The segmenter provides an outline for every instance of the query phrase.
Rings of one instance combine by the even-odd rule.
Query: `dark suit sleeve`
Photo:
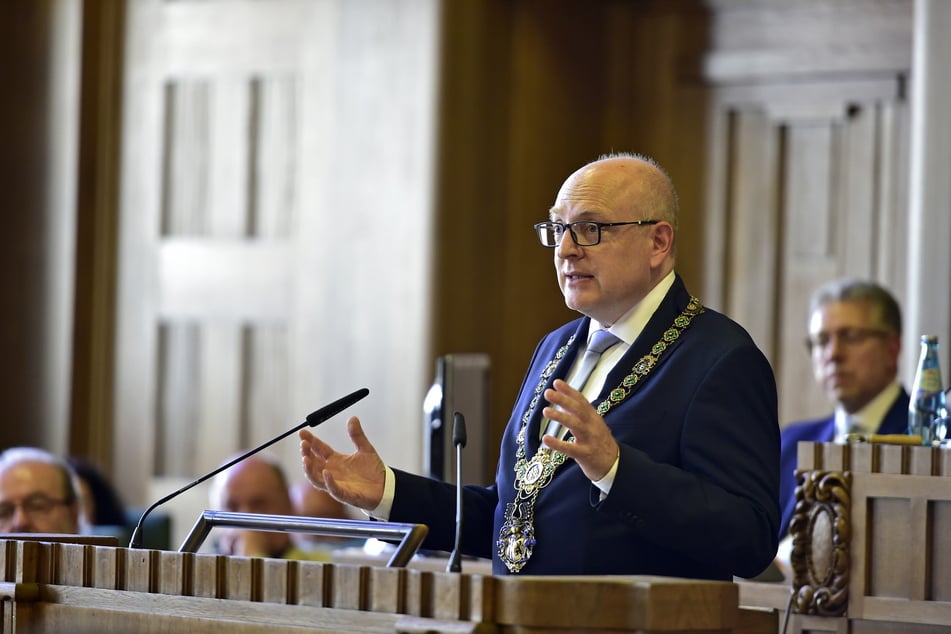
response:
[[[771,366],[759,350],[750,345],[731,348],[712,364],[684,403],[671,407],[671,417],[684,417],[680,421],[660,415],[658,425],[680,426],[679,464],[655,461],[645,450],[622,443],[618,470],[611,492],[599,505],[599,510],[613,515],[632,526],[646,540],[722,571],[749,578],[764,570],[775,556],[779,521],[778,484],[779,435],[776,388]]]
[[[396,480],[396,493],[389,520],[396,522],[419,523],[427,524],[429,531],[426,539],[422,545],[423,549],[450,551],[454,549],[456,513],[456,490],[454,485],[441,481],[394,469]],[[461,548],[464,554],[491,559],[493,514],[498,501],[494,486],[488,487],[465,485],[463,492],[463,512],[464,526]]]

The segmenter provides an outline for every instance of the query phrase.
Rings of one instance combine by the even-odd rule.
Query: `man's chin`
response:
[[[829,400],[835,403],[840,403],[849,400],[852,395],[852,391],[846,388],[845,386],[838,385],[836,386],[832,386],[826,389],[826,393]]]
[[[587,314],[585,308],[586,304],[577,298],[569,294],[564,296],[566,307],[570,309],[583,314]]]

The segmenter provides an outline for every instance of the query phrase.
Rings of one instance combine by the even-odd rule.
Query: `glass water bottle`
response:
[[[922,335],[921,340],[920,356],[914,380],[909,407],[908,420],[908,434],[913,435],[920,435],[923,445],[931,446],[935,442],[943,440],[945,434],[943,422],[936,425],[936,419],[946,419],[947,410],[938,355],[938,337],[934,335]]]

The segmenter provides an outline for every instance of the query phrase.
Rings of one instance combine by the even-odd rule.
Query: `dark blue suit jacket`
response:
[[[604,416],[620,445],[620,462],[610,495],[599,501],[599,492],[571,459],[561,466],[539,496],[535,510],[536,547],[522,574],[645,574],[729,580],[735,575],[752,578],[770,563],[776,551],[779,519],[779,435],[776,386],[770,365],[743,327],[710,308],[699,314],[663,356],[652,372],[633,387],[632,394]],[[461,550],[466,554],[493,558],[494,574],[507,574],[495,551],[506,503],[513,499],[516,437],[543,369],[573,334],[578,336],[549,381],[565,375],[585,338],[590,320],[585,316],[545,336],[536,349],[502,440],[495,485],[489,487],[465,486]],[[424,547],[451,551],[454,537],[454,491],[451,485],[397,470],[395,496],[390,519],[397,522],[423,522],[431,529]],[[642,333],[608,377],[600,401],[656,343],[688,304],[689,296],[679,276]],[[530,457],[539,445],[540,404],[529,422],[527,450]]]
[[[780,465],[781,469],[780,496],[782,507],[782,520],[780,526],[779,538],[783,539],[787,534],[795,505],[796,471],[798,459],[798,445],[799,441],[824,442],[832,442],[835,437],[834,413],[824,418],[793,423],[783,428],[781,435],[781,450]],[[898,397],[887,412],[877,431],[881,434],[907,434],[909,398],[908,394],[903,388]]]

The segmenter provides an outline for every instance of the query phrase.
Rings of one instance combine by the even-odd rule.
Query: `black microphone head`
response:
[[[337,400],[307,415],[305,419],[309,426],[313,427],[325,421],[351,406],[368,395],[370,391],[366,388],[362,388],[352,393]]]
[[[453,419],[453,442],[454,446],[465,447],[467,440],[467,435],[464,416],[459,412],[455,412]]]

